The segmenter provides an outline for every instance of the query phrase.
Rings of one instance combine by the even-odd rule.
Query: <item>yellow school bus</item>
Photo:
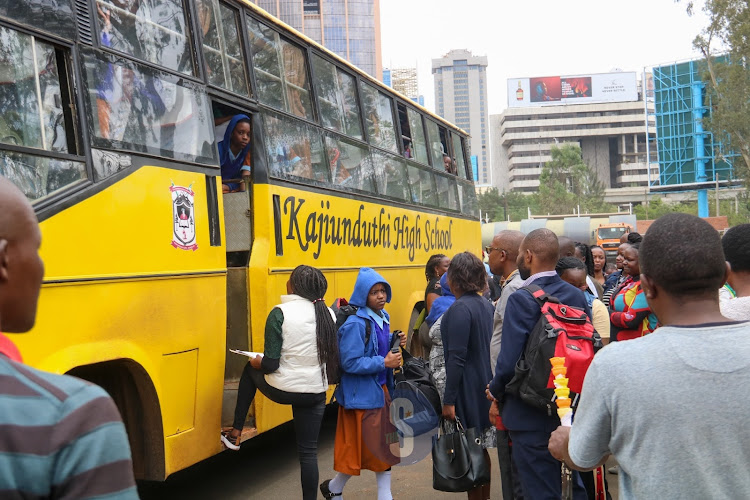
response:
[[[283,293],[291,270],[301,263],[321,268],[329,282],[327,301],[349,296],[359,267],[372,266],[392,284],[394,298],[388,306],[394,328],[407,330],[423,304],[425,262],[434,253],[480,252],[480,231],[465,132],[398,94],[250,3],[226,0],[160,0],[125,2],[117,0],[20,0],[16,9],[0,9],[0,174],[15,182],[33,203],[41,224],[46,271],[36,325],[30,333],[15,338],[27,363],[44,370],[75,375],[101,385],[113,396],[127,426],[137,478],[158,480],[221,451],[219,429],[231,424],[238,379],[247,358],[227,352],[229,348],[263,351],[265,318]],[[249,178],[222,179],[217,144],[224,138],[227,119],[240,113],[249,117],[252,134]],[[247,421],[245,439],[291,420],[291,410],[257,396]],[[241,190],[222,194],[222,185],[234,181]]]

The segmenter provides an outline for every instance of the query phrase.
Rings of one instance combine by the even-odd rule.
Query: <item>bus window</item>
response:
[[[302,122],[268,113],[264,117],[269,170],[273,176],[309,179],[321,182],[329,182],[328,171],[325,163],[320,135],[317,129],[313,129]]]
[[[467,177],[467,173],[465,161],[465,157],[464,150],[462,146],[463,141],[459,135],[452,133],[453,149],[453,160],[455,163],[455,168],[457,171],[460,178],[466,179],[472,177]]]
[[[239,26],[239,12],[216,0],[197,0],[199,23],[203,37],[202,41],[203,51],[207,66],[206,71],[209,83],[244,96],[248,96],[248,89],[243,51],[241,47],[241,40]]]
[[[64,51],[29,35],[0,26],[0,105],[0,173],[15,183],[31,201],[38,201],[64,187],[87,178],[84,163],[64,158],[57,159],[49,156],[38,156],[33,153],[34,149],[48,152],[77,155],[74,131],[66,123],[72,124],[71,97],[61,89],[68,87],[65,65],[59,63],[65,60]],[[1,144],[20,146],[29,149],[28,153],[4,151]]]
[[[73,0],[17,0],[0,2],[0,16],[16,20],[20,23],[38,28],[70,40],[76,40],[76,25],[73,13]]]
[[[212,102],[212,109],[214,120],[214,135],[216,139],[221,175],[223,193],[246,191],[246,186],[243,181],[250,179],[252,164],[252,123],[249,112],[241,110],[216,102]]]
[[[101,45],[133,56],[139,59],[185,74],[194,74],[191,45],[186,24],[183,2],[179,0],[138,0],[126,2],[115,0],[96,0],[100,33],[99,40]]]
[[[403,201],[411,201],[406,165],[403,160],[380,152],[373,152],[372,155],[378,194]]]
[[[411,137],[412,154],[411,158],[423,164],[428,165],[427,151],[424,131],[421,114],[410,108],[406,109]]]
[[[420,168],[413,165],[408,165],[409,182],[411,187],[412,200],[417,203],[433,206],[437,206],[438,202],[436,194],[434,173],[425,169]]]
[[[375,175],[372,162],[368,153],[368,148],[364,147],[337,137],[326,135],[325,139],[332,181],[336,186],[346,189],[353,189],[366,192],[375,193],[374,179]]]
[[[317,55],[313,55],[312,61],[315,77],[315,87],[317,94],[322,126],[359,139],[363,138],[360,120],[360,116],[356,93],[356,82],[354,78],[337,68],[332,64]]]
[[[398,149],[393,118],[392,102],[390,98],[382,94],[372,86],[368,84],[362,84],[362,95],[364,106],[365,116],[368,129],[368,136],[370,143],[378,147],[398,153]]]
[[[438,205],[441,207],[447,208],[451,210],[459,210],[456,189],[456,184],[455,177],[446,177],[445,175],[436,173],[435,176],[437,188],[437,193]]]
[[[466,183],[460,183],[458,188],[462,191],[461,202],[461,210],[464,214],[469,215],[477,218],[479,214],[478,203],[476,193],[473,183],[468,182]]]
[[[118,146],[133,151],[145,152],[178,160],[216,165],[217,161],[213,130],[213,124],[207,97],[202,89],[179,78],[126,60],[86,49],[82,50],[85,68],[85,77],[93,120],[88,123],[95,147],[109,147],[116,141]]]
[[[248,16],[247,20],[251,38],[251,45],[253,68],[255,74],[259,100],[265,104],[285,111],[302,118],[312,120],[309,83],[305,66],[305,56],[302,50],[283,39],[272,29]]]
[[[426,119],[427,136],[432,159],[432,163],[434,168],[440,171],[445,171],[445,166],[443,160],[443,156],[448,150],[448,149],[442,139],[445,130],[440,127],[432,120]]]

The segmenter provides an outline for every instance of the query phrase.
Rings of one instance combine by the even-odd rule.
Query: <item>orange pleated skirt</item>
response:
[[[334,470],[345,474],[359,476],[362,469],[380,472],[388,470],[391,466],[399,463],[399,441],[397,430],[390,420],[390,396],[384,385],[385,403],[383,408],[371,410],[347,409],[339,406],[334,451]]]

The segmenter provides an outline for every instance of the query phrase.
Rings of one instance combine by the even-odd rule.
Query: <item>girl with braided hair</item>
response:
[[[435,254],[430,257],[425,267],[425,276],[428,283],[425,293],[425,302],[426,314],[429,313],[433,301],[442,295],[442,290],[440,284],[440,279],[447,270],[450,263],[450,258],[443,254]]]
[[[230,432],[222,433],[221,440],[230,450],[239,450],[241,432],[251,403],[257,390],[269,399],[279,404],[291,405],[296,436],[301,472],[303,499],[311,500],[316,498],[319,473],[317,462],[318,438],[325,407],[326,393],[330,380],[338,380],[339,353],[333,312],[325,304],[323,298],[327,290],[327,280],[319,270],[313,267],[301,265],[294,269],[287,283],[287,295],[281,295],[281,303],[272,309],[266,321],[264,355],[251,358],[243,370],[239,385],[233,428]]]

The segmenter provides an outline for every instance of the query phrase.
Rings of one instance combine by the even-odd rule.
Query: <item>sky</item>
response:
[[[616,68],[625,71],[635,71],[640,75],[644,68],[700,57],[692,46],[692,41],[707,23],[702,11],[688,17],[684,0],[680,3],[670,0],[630,0],[623,2],[604,0],[553,1],[549,0],[522,1],[504,0],[380,0],[383,67],[417,67],[420,93],[424,95],[426,108],[434,110],[434,95],[431,61],[454,49],[467,48],[475,55],[488,56],[489,114],[499,114],[507,107],[506,91],[508,78],[606,73]]]

